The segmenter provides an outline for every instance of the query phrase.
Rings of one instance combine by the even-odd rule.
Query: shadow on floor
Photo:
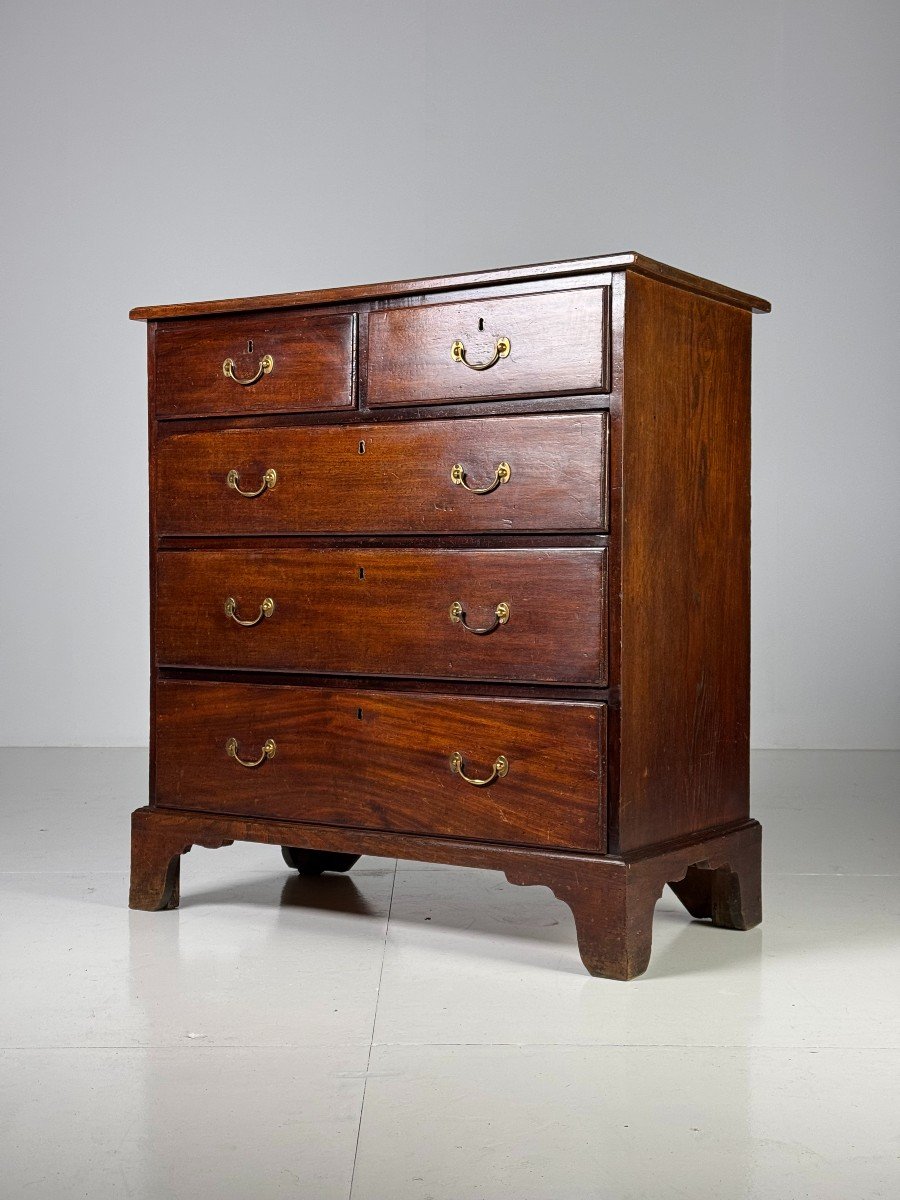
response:
[[[392,913],[391,924],[419,930],[426,922],[434,929],[467,935],[466,953],[481,959],[503,959],[553,971],[568,970],[577,975],[585,972],[578,956],[574,921],[568,908],[544,887],[543,903],[530,896],[526,912],[516,905],[514,892],[498,911],[497,902],[485,907],[482,896],[473,896],[471,907],[459,907],[459,881],[451,873],[430,873],[429,888],[431,899],[428,916],[415,920]],[[693,920],[683,911],[658,906],[654,920],[657,931],[676,925],[682,928],[655,949],[645,980],[688,975],[759,960],[761,950],[760,930],[742,932],[716,929],[707,922]],[[349,875],[327,873],[317,877],[290,876],[283,883],[279,901],[282,907],[375,917],[383,916],[383,910],[370,904]],[[189,893],[182,898],[182,907],[213,904],[273,905],[278,882],[284,877],[268,875]],[[498,877],[499,889],[514,888]]]
[[[275,901],[283,907],[311,909],[341,914],[355,914],[363,916],[383,916],[383,910],[369,902],[349,875],[327,874],[316,877],[305,877],[295,873],[286,877],[281,873],[277,875],[264,875],[202,890],[193,889],[182,895],[181,907],[186,908],[202,905],[230,904],[272,906]],[[280,896],[276,893],[281,883]]]

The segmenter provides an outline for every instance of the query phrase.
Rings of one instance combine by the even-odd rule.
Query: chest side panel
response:
[[[624,390],[622,418],[620,787],[611,832],[612,845],[625,851],[742,819],[748,814],[749,738],[750,313],[649,279],[629,275],[626,289]]]

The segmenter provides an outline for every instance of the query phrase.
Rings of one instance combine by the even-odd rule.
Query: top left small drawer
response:
[[[236,416],[258,413],[295,412],[346,409],[354,404],[355,314],[309,314],[292,311],[275,311],[181,320],[163,320],[157,324],[154,355],[156,415],[161,418],[208,416]]]

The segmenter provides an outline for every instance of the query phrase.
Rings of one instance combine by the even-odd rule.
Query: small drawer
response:
[[[472,698],[429,694],[205,682],[161,681],[157,688],[156,721],[157,737],[156,804],[177,808],[508,843],[602,850],[606,710],[603,704]]]
[[[359,549],[209,550],[166,550],[157,555],[157,658],[162,666],[275,670],[327,674],[513,681],[597,685],[606,683],[606,549],[477,550]]]
[[[539,531],[601,532],[607,529],[607,413],[423,421],[346,426],[326,425],[286,428],[258,428],[170,434],[157,441],[156,529],[160,535],[431,533]]]
[[[489,399],[609,391],[607,340],[608,287],[392,308],[369,313],[368,319],[367,404],[372,407],[448,404]]]
[[[347,409],[355,403],[353,390],[355,317],[351,314],[308,315],[296,312],[265,312],[232,316],[158,322],[153,369],[156,414],[162,418]]]

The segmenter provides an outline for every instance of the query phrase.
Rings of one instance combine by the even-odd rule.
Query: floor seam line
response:
[[[438,1048],[556,1049],[605,1050],[646,1050],[721,1051],[762,1052],[768,1053],[836,1051],[841,1053],[872,1052],[900,1053],[900,1045],[876,1045],[854,1046],[821,1043],[774,1045],[757,1045],[739,1042],[702,1044],[694,1043],[647,1043],[553,1042],[446,1042],[427,1041],[423,1042],[376,1042],[379,1048],[397,1048],[414,1050]]]
[[[352,1168],[348,1200],[352,1200],[358,1154],[370,1066],[373,1047],[381,985],[383,976],[386,949],[398,863],[395,859],[382,948],[382,956],[376,993],[372,1026],[370,1035],[357,1131]]]
[[[570,1050],[668,1050],[701,1051],[714,1050],[773,1053],[834,1051],[844,1053],[900,1053],[900,1045],[875,1045],[853,1046],[820,1043],[776,1045],[749,1045],[745,1043],[608,1043],[586,1042],[424,1042],[375,1042],[368,1048],[395,1048],[416,1050],[436,1048],[474,1048]],[[137,1045],[133,1044],[63,1045],[0,1045],[0,1053],[104,1052],[127,1051],[141,1053],[180,1052],[313,1051],[326,1049],[359,1050],[363,1046],[350,1043],[305,1044],[282,1043],[259,1043],[234,1045]]]

